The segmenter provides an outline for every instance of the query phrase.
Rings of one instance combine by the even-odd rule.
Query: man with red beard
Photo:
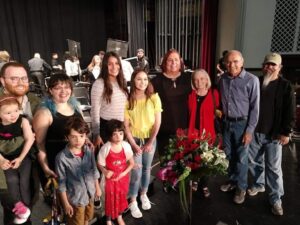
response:
[[[31,120],[40,102],[40,98],[31,93],[28,93],[29,89],[29,82],[28,75],[26,69],[22,64],[15,62],[7,62],[2,68],[0,72],[0,79],[2,86],[0,90],[0,95],[5,94],[10,94],[16,96],[21,106],[22,114],[26,115]]]
[[[0,72],[0,79],[2,86],[0,89],[0,96],[4,94],[9,94],[15,96],[18,100],[20,104],[21,108],[21,114],[25,115],[31,121],[34,114],[41,100],[33,94],[28,92],[29,88],[29,81],[27,73],[25,68],[22,64],[15,62],[7,62],[2,68]],[[12,199],[8,197],[6,190],[0,189],[0,197],[1,203],[3,207],[4,213],[3,224],[12,224],[12,220],[14,219],[14,214],[12,211]],[[28,207],[31,208],[34,203],[37,199],[39,192],[39,185],[37,171],[35,163],[31,165],[32,174],[31,175],[32,179],[27,181],[31,183],[32,196],[31,203]],[[30,222],[25,224],[31,224]]]
[[[261,94],[259,118],[249,150],[249,169],[254,178],[251,188],[247,191],[249,196],[254,196],[261,192],[265,192],[265,181],[270,191],[269,196],[269,200],[272,207],[272,213],[279,216],[283,215],[283,211],[281,199],[284,193],[283,184],[282,167],[281,169],[282,157],[282,146],[288,143],[290,134],[291,134],[294,121],[294,104],[293,89],[289,81],[280,76],[281,66],[282,61],[281,56],[277,53],[270,53],[265,56],[262,69],[263,75],[260,80],[261,88]]]

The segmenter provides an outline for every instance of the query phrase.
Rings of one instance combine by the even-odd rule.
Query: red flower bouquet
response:
[[[178,183],[179,185],[180,198],[184,211],[188,213],[187,203],[185,193],[185,187],[187,182],[191,180],[197,181],[202,175],[210,176],[219,174],[224,176],[227,172],[228,164],[225,154],[218,146],[210,145],[210,139],[205,133],[205,131],[200,135],[197,130],[193,133],[189,132],[188,136],[186,130],[178,129],[175,137],[170,138],[168,146],[166,148],[165,155],[161,157],[161,168],[158,173],[158,178],[175,188]]]

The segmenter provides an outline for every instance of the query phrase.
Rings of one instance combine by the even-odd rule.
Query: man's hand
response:
[[[242,141],[244,145],[245,146],[249,145],[252,139],[252,134],[250,133],[245,132],[244,137],[243,135],[243,140]]]
[[[289,138],[290,140],[289,136],[280,135],[278,139],[279,140],[279,144],[284,145],[288,144],[289,142]]]

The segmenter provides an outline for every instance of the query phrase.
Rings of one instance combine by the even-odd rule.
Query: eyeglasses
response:
[[[16,84],[19,83],[20,79],[23,83],[28,83],[29,81],[28,77],[26,76],[22,76],[24,77],[4,77],[5,79],[9,79],[12,83]]]

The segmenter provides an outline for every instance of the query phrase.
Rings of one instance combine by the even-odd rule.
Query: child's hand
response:
[[[11,167],[12,169],[16,169],[19,168],[20,164],[21,166],[22,160],[22,159],[18,157],[19,158],[15,158],[15,159],[11,161]]]
[[[0,161],[0,168],[3,170],[7,170],[7,169],[11,168],[11,162],[3,157]]]
[[[143,151],[140,146],[135,144],[133,147],[133,148],[135,155],[141,155]]]
[[[105,176],[108,180],[109,179],[113,176],[114,172],[109,170],[108,169]]]
[[[64,205],[64,210],[67,216],[68,215],[70,217],[72,217],[74,213],[73,207],[68,203]]]
[[[101,189],[100,188],[96,188],[95,196],[96,200],[98,197],[99,199],[102,194]]]
[[[127,174],[123,172],[121,173],[120,173],[117,177],[112,180],[114,181],[118,181],[119,180]]]

